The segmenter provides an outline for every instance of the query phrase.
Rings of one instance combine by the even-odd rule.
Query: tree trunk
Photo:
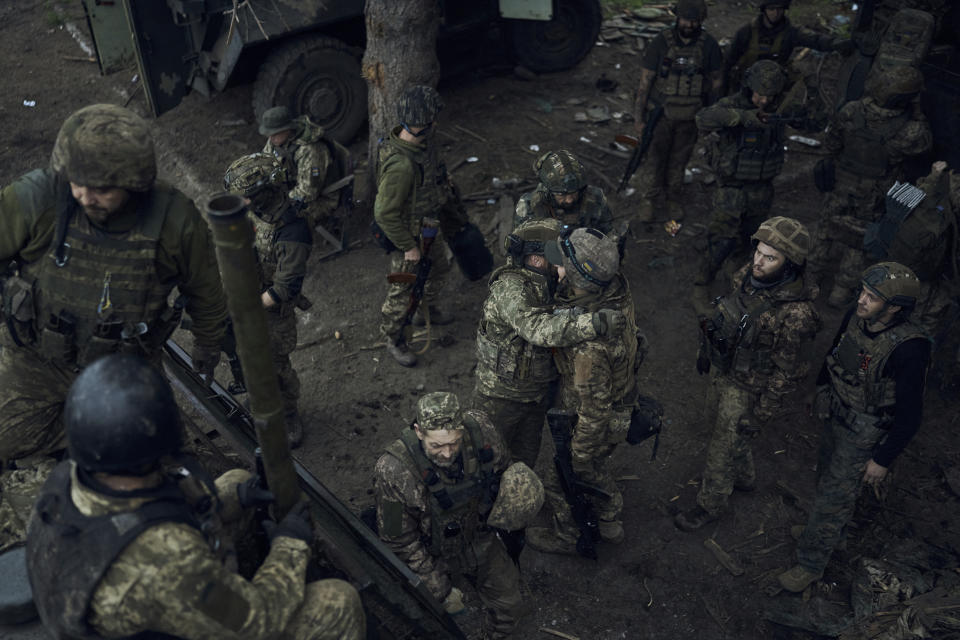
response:
[[[436,41],[439,24],[439,3],[435,0],[367,0],[365,10],[366,34],[366,48],[363,59],[363,74],[368,86],[369,139],[368,144],[368,169],[366,179],[367,206],[372,210],[376,189],[376,159],[379,139],[388,136],[391,128],[397,124],[396,104],[402,92],[410,86],[420,84],[435,87],[439,78],[439,64],[436,54]]]

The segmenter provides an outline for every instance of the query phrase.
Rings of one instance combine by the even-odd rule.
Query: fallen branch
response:
[[[579,640],[579,637],[568,634],[558,631],[554,630],[544,627],[540,627],[538,631],[557,637],[562,638],[566,640]]]
[[[489,141],[482,136],[460,125],[454,124],[452,127],[482,142],[486,143]]]
[[[712,538],[709,538],[704,541],[704,546],[711,551],[717,560],[721,564],[734,576],[739,576],[744,573],[744,569]]]

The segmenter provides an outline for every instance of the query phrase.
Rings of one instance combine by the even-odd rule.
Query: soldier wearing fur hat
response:
[[[792,391],[809,369],[802,355],[803,349],[811,343],[820,325],[819,317],[812,301],[818,292],[804,283],[803,272],[810,241],[809,232],[795,219],[778,216],[765,221],[752,237],[756,244],[752,262],[736,272],[733,292],[718,299],[713,317],[701,319],[701,345],[697,363],[698,373],[714,372],[709,404],[716,414],[696,506],[677,515],[674,523],[684,531],[693,531],[717,519],[727,510],[729,497],[734,490],[752,491],[757,481],[749,438],[758,433],[779,411],[783,397]]]

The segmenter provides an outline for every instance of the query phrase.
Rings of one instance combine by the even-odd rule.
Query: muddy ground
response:
[[[653,345],[642,370],[644,392],[658,398],[666,408],[667,428],[656,461],[650,462],[650,445],[618,448],[611,462],[623,484],[627,541],[618,548],[600,547],[600,562],[542,555],[529,549],[521,558],[528,610],[517,637],[549,637],[538,631],[542,626],[584,639],[641,638],[810,638],[814,635],[765,622],[764,611],[800,598],[765,593],[765,587],[793,561],[789,525],[806,521],[803,512],[775,486],[779,480],[808,500],[813,494],[818,427],[801,407],[810,382],[786,405],[784,414],[754,442],[760,484],[754,494],[733,496],[730,516],[694,535],[679,532],[671,515],[692,505],[712,422],[703,403],[709,381],[695,371],[696,333],[690,283],[703,246],[712,187],[696,177],[687,190],[687,216],[677,237],[668,236],[661,224],[634,225],[624,264],[638,309],[638,320]],[[412,418],[416,400],[423,391],[454,390],[466,401],[473,388],[475,314],[486,291],[484,282],[470,283],[454,270],[447,282],[444,309],[454,313],[458,322],[443,330],[415,369],[402,369],[374,345],[388,259],[367,237],[368,218],[360,214],[345,224],[351,239],[362,242],[348,253],[312,266],[306,292],[316,305],[300,317],[300,344],[293,358],[302,378],[306,438],[296,455],[355,511],[371,504],[371,468],[382,450]],[[574,122],[574,113],[594,104],[629,113],[640,56],[627,38],[595,49],[577,69],[528,80],[479,72],[444,81],[441,143],[448,167],[469,156],[480,158],[453,174],[466,195],[492,191],[491,178],[531,178],[532,144],[544,149],[567,147],[582,155],[594,181],[606,190],[616,215],[628,220],[638,200],[612,194],[625,162],[580,142],[581,135],[604,148],[616,133],[633,133],[630,123],[589,124]],[[133,69],[101,78],[63,22],[85,27],[77,5],[8,0],[0,6],[0,50],[4,63],[0,110],[0,185],[46,163],[60,122],[72,111],[90,102],[126,103],[144,113],[143,95],[134,95]],[[894,541],[907,539],[934,544],[946,557],[943,576],[955,575],[960,538],[960,508],[945,480],[958,465],[956,397],[930,384],[924,428],[897,464],[887,501],[864,500],[847,551],[838,554],[814,594],[835,602],[848,602],[852,571],[861,556],[877,557]],[[262,145],[252,120],[249,86],[239,86],[209,100],[195,95],[154,122],[163,176],[202,203],[204,196],[219,189],[223,170],[231,160]],[[813,223],[819,203],[808,173],[817,156],[791,145],[784,174],[778,178],[775,212]],[[707,26],[718,38],[729,35],[755,12],[747,3],[721,1],[711,6]],[[810,354],[816,370],[839,322],[841,313],[822,307],[824,328]],[[745,572],[735,577],[702,544],[710,537],[728,551]],[[824,2],[794,12],[794,20],[819,27],[818,6],[829,19],[838,5]],[[471,217],[486,230],[501,205],[478,201],[469,204]],[[602,73],[620,85],[613,93],[600,93],[594,85]],[[363,137],[351,146],[357,155],[366,152]],[[548,434],[539,465],[550,461]],[[220,380],[229,380],[228,370],[221,366]]]

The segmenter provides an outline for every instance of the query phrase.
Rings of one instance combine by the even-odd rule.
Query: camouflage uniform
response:
[[[824,148],[835,156],[836,182],[833,190],[828,192],[821,207],[809,267],[817,279],[830,270],[835,273],[834,286],[828,301],[835,306],[842,306],[848,302],[857,288],[860,275],[865,266],[863,243],[865,226],[879,218],[884,195],[894,181],[903,179],[903,162],[906,156],[921,154],[932,147],[932,136],[930,127],[917,104],[904,107],[886,108],[871,94],[844,105],[837,114],[824,141]],[[885,78],[873,81],[871,93],[882,97],[886,89],[875,88],[889,80]],[[889,82],[894,87],[907,81],[892,73]],[[834,256],[836,251],[840,252],[839,261]]]
[[[766,289],[753,285],[749,263],[737,272],[733,280],[733,292],[718,301],[718,313],[712,321],[714,339],[709,350],[714,373],[709,403],[716,411],[714,429],[707,450],[706,463],[696,503],[714,517],[726,510],[729,497],[735,486],[753,486],[756,475],[751,450],[744,430],[755,429],[766,423],[779,412],[783,399],[807,373],[809,366],[802,357],[802,350],[813,338],[820,325],[819,316],[812,302],[817,289],[806,287],[802,276],[786,283]],[[730,340],[724,353],[719,350],[720,339]],[[750,319],[744,330],[738,330],[744,316]]]
[[[475,583],[484,608],[484,628],[491,638],[506,637],[515,628],[521,602],[519,572],[500,539],[484,522],[493,502],[485,489],[491,479],[505,470],[508,457],[498,433],[486,415],[478,411],[461,412],[453,394],[435,393],[421,398],[421,409],[426,401],[438,424],[421,415],[417,420],[423,429],[464,429],[459,459],[452,469],[445,469],[428,461],[414,430],[406,429],[378,460],[375,469],[377,520],[380,538],[419,577],[438,600],[444,601],[453,589],[452,577],[459,574],[470,577]],[[437,397],[453,398],[453,403],[439,404]]]
[[[202,531],[185,521],[150,521],[138,524],[142,531],[120,549],[83,600],[81,610],[69,606],[56,612],[57,624],[78,624],[103,637],[125,637],[147,632],[188,639],[212,638],[363,639],[365,623],[361,602],[354,588],[338,579],[304,584],[310,549],[304,541],[279,535],[273,542],[269,554],[250,582],[224,566],[224,560],[216,555]],[[61,495],[93,526],[99,516],[126,514],[128,519],[151,504],[149,497],[123,498],[97,492],[78,479],[78,471],[73,462],[63,462],[42,492],[48,497]],[[37,583],[36,576],[43,574],[56,552],[56,544],[32,549],[37,540],[50,538],[50,528],[37,517],[31,524],[28,554],[35,597],[40,602],[57,601],[57,591],[75,585]],[[224,521],[241,516],[236,487],[250,478],[249,472],[233,469],[215,481]],[[73,568],[77,573],[89,570],[83,565],[100,560],[100,553],[91,551]]]
[[[523,194],[517,202],[513,224],[515,229],[527,222],[533,220],[550,218],[559,220],[565,227],[592,227],[607,233],[613,231],[613,216],[603,190],[595,186],[586,186],[574,210],[566,210],[557,206],[549,189],[541,183],[534,191]]]

